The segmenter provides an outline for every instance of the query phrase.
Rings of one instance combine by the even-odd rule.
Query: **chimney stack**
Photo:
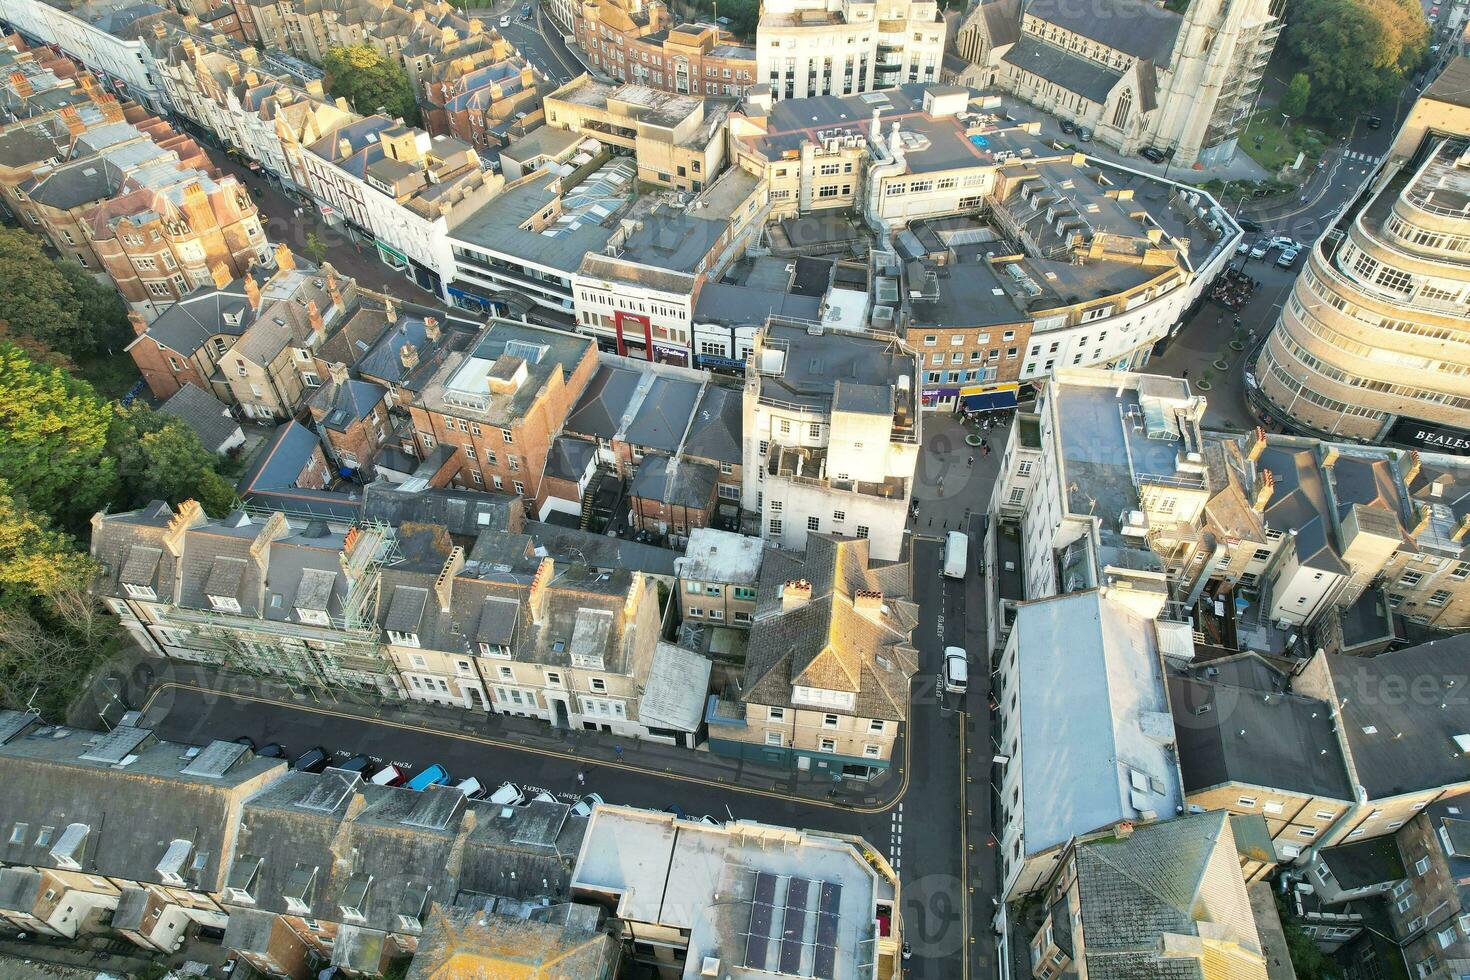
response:
[[[33,94],[33,87],[28,79],[23,72],[17,71],[11,71],[9,74],[9,81],[17,96],[23,98],[27,98]]]
[[[340,290],[335,270],[329,264],[326,268],[326,279],[328,295],[333,305],[340,310],[343,308],[343,300]]]
[[[243,279],[245,293],[251,309],[254,311],[259,311],[261,304],[261,293],[259,287],[252,273],[247,272]]]
[[[69,133],[73,139],[80,135],[86,128],[75,106],[69,105],[63,107],[60,111],[60,115]]]
[[[331,380],[334,384],[341,385],[345,385],[349,380],[349,375],[347,366],[341,362],[333,362],[328,369]]]
[[[437,343],[440,339],[441,334],[440,325],[438,319],[432,316],[425,316],[424,320],[425,336],[430,343]]]
[[[307,314],[309,323],[313,334],[320,334],[324,332],[324,322],[322,314],[315,300],[310,300],[307,305]]]
[[[1251,440],[1248,446],[1247,455],[1251,461],[1258,461],[1267,446],[1265,429],[1259,425],[1252,434]]]
[[[1421,503],[1416,506],[1414,515],[1415,519],[1415,523],[1410,532],[1410,537],[1416,537],[1423,533],[1428,527],[1431,521],[1433,513],[1432,508],[1427,505]]]
[[[1334,467],[1340,455],[1339,449],[1335,446],[1324,446],[1324,450],[1321,465],[1324,469]]]
[[[207,518],[200,504],[192,498],[181,502],[174,517],[170,521],[162,537],[162,542],[166,550],[175,557],[182,556],[184,536],[189,529],[204,524]]]
[[[216,262],[211,266],[210,271],[215,288],[222,290],[229,286],[233,277],[231,271],[223,262]]]
[[[462,547],[456,546],[451,551],[436,579],[434,585],[434,591],[441,612],[449,611],[451,602],[454,577],[465,567],[465,552]]]
[[[544,621],[546,606],[547,592],[555,573],[555,560],[549,556],[541,559],[539,566],[531,584],[528,605],[534,624],[539,625]]]
[[[396,322],[397,316],[396,306],[391,296],[384,294],[384,310],[386,322],[390,326]]]
[[[812,585],[808,580],[799,579],[797,580],[788,580],[784,585],[781,592],[782,608],[783,612],[799,608],[807,604],[812,599]]]
[[[1470,533],[1470,514],[1466,514],[1462,519],[1452,535],[1452,540],[1456,542],[1463,542]]]
[[[142,313],[136,310],[129,310],[127,315],[130,322],[137,335],[141,335],[145,333],[148,326],[148,322]]]
[[[874,617],[881,615],[883,602],[883,592],[874,590],[859,590],[854,593],[853,600],[854,611]]]
[[[400,349],[400,359],[403,367],[407,370],[411,370],[415,368],[419,361],[419,356],[415,347],[410,343],[404,343]]]
[[[1258,512],[1264,512],[1272,496],[1274,489],[1274,476],[1270,470],[1262,470],[1259,475],[1256,490],[1252,504],[1254,510]]]
[[[1420,474],[1422,469],[1422,460],[1419,451],[1415,450],[1410,450],[1408,454],[1408,465],[1403,475],[1404,484],[1409,487],[1417,478]]]
[[[275,258],[277,271],[287,271],[295,268],[295,263],[293,254],[285,243],[277,243],[274,254]]]

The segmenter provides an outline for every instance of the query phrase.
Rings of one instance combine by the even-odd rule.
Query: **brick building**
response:
[[[421,457],[426,456],[441,444],[456,450],[459,457],[455,485],[511,491],[538,501],[550,447],[568,413],[597,368],[596,342],[557,330],[492,319],[469,350],[450,353],[411,404],[410,413]]]
[[[143,187],[126,192],[94,208],[87,216],[87,233],[102,270],[110,276],[128,305],[150,317],[198,288],[214,285],[221,267],[233,278],[246,275],[253,264],[269,262],[271,253],[254,200],[242,184],[232,174],[216,179],[204,174],[184,172],[167,188]]]
[[[727,33],[712,24],[673,24],[667,6],[659,1],[645,4],[638,0],[583,0],[576,19],[576,38],[594,70],[621,81],[673,93],[734,98],[757,82],[755,50],[735,43]]]

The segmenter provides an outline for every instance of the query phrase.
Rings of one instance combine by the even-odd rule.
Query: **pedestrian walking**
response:
[[[973,466],[974,458],[971,454],[968,458],[968,465]]]
[[[1189,368],[1183,368],[1181,376],[1187,379],[1189,374]]]
[[[580,788],[581,787],[585,786],[585,782],[586,778],[585,773],[579,771],[576,776],[577,782]]]
[[[983,451],[983,456],[987,458],[990,454],[991,450],[987,444],[986,446],[982,447]]]
[[[618,760],[621,761],[623,754],[623,749],[621,745],[615,745],[615,754]]]

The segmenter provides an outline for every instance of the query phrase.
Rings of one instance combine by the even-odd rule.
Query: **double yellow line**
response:
[[[890,802],[880,805],[844,804],[744,786],[736,783],[707,779],[673,771],[648,768],[624,762],[593,759],[577,755],[572,747],[558,751],[512,741],[468,734],[318,707],[291,703],[263,697],[234,693],[192,684],[170,681],[157,687],[145,701],[140,713],[145,716],[159,696],[170,689],[174,689],[227,698],[237,701],[271,705],[321,716],[361,722],[398,730],[431,734],[480,745],[496,747],[558,759],[574,758],[579,765],[641,773],[691,784],[843,812],[870,814],[884,813],[893,808],[906,794],[909,780],[908,766],[912,733],[906,733],[904,740],[904,764],[899,770],[901,780],[898,793]]]

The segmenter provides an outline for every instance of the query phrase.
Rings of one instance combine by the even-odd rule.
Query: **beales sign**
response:
[[[1389,431],[1388,441],[1436,452],[1470,455],[1470,431],[1447,426],[1434,425],[1402,417]]]

